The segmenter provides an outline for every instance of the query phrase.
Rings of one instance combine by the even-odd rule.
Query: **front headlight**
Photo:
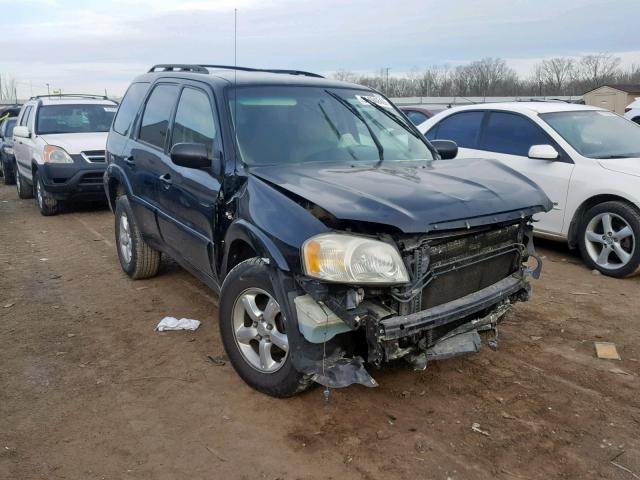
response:
[[[409,281],[409,277],[398,251],[395,247],[383,242],[362,237],[343,234],[321,234],[307,240],[302,247],[304,272],[308,276],[331,282],[362,284],[388,284],[405,283]]]
[[[3,146],[3,150],[6,154],[13,155],[13,148],[10,146]]]
[[[67,152],[63,149],[59,147],[51,145],[47,145],[44,147],[43,158],[44,163],[73,163],[73,160]]]

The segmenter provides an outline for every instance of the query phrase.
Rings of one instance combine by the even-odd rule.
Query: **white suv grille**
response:
[[[87,161],[91,163],[105,163],[105,150],[95,150],[93,151],[85,151],[81,152],[81,156]]]

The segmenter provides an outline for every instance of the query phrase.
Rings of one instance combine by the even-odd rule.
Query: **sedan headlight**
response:
[[[3,150],[6,154],[11,155],[13,155],[14,151],[13,152],[13,147],[9,146],[3,146]]]
[[[47,145],[44,147],[43,160],[46,163],[73,163],[73,160],[67,152],[63,149],[59,147],[51,145]]]
[[[362,284],[388,284],[405,283],[409,281],[409,277],[398,251],[395,247],[383,242],[362,237],[343,234],[321,234],[307,240],[302,246],[304,272],[308,276],[331,282]]]

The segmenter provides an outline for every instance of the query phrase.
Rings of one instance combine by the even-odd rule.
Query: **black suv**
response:
[[[170,256],[220,294],[220,333],[227,353],[238,374],[251,386],[273,396],[289,396],[303,390],[314,381],[333,388],[352,384],[377,385],[363,367],[403,357],[416,368],[424,368],[428,361],[479,350],[479,329],[494,329],[512,302],[529,298],[528,276],[539,272],[524,264],[533,253],[531,215],[551,209],[550,200],[534,182],[499,163],[486,160],[445,161],[456,155],[456,145],[445,141],[429,143],[397,108],[375,90],[305,72],[202,65],[158,65],[133,81],[121,103],[108,138],[104,184],[115,219],[116,248],[123,270],[134,279],[150,277],[158,272],[162,252]]]

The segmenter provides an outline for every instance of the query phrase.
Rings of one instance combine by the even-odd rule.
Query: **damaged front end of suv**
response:
[[[551,205],[544,193],[532,182],[495,162],[482,159],[375,167],[346,168],[335,165],[290,166],[286,169],[267,167],[252,168],[245,197],[254,197],[246,211],[260,212],[269,201],[284,202],[276,208],[289,212],[297,228],[280,248],[291,269],[273,279],[282,289],[281,298],[285,298],[289,347],[295,367],[323,385],[335,388],[357,383],[369,386],[377,386],[363,364],[377,366],[403,357],[415,369],[425,369],[428,362],[479,351],[481,330],[494,330],[489,346],[497,348],[497,324],[513,303],[529,299],[529,276],[538,277],[542,266],[533,248],[532,215],[548,210]],[[469,180],[469,172],[476,172]]]

